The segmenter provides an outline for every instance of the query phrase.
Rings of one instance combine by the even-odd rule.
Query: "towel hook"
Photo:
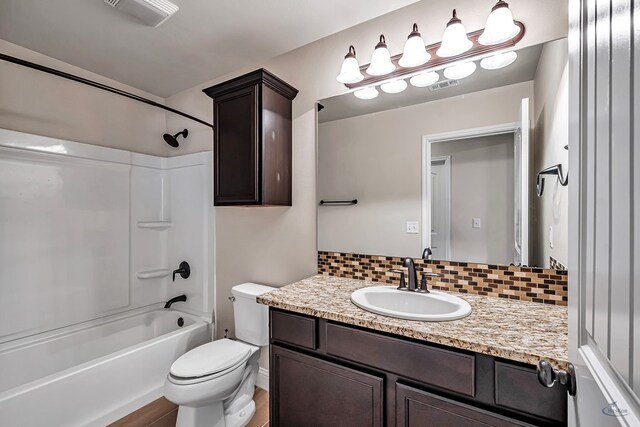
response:
[[[568,174],[566,175],[564,174],[561,163],[556,165],[549,167],[541,171],[537,174],[536,185],[537,193],[538,197],[542,196],[544,192],[545,179],[544,175],[556,175],[559,183],[563,186],[568,186]]]

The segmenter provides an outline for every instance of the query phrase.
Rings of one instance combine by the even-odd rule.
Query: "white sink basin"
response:
[[[455,296],[435,291],[428,293],[423,293],[408,291],[401,291],[393,286],[382,286],[378,287],[368,287],[357,290],[351,294],[351,301],[360,308],[378,314],[401,319],[428,321],[447,321],[461,319],[471,314],[471,306],[464,300]]]

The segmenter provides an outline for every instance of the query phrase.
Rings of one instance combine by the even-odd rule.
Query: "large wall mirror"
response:
[[[483,69],[478,62],[477,71],[465,79],[440,81],[428,87],[409,86],[404,92],[392,94],[381,92],[377,98],[366,100],[356,98],[352,92],[319,101],[318,128],[318,250],[378,255],[423,257],[437,260],[562,268],[567,264],[567,237],[568,87],[566,38],[517,50],[517,58],[512,64],[497,70]]]

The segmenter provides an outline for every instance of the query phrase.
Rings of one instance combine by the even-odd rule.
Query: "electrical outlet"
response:
[[[417,221],[407,221],[406,224],[406,233],[409,234],[418,234],[419,232],[419,222]]]
[[[481,219],[479,218],[473,218],[472,223],[472,227],[476,229],[480,229],[481,227]]]
[[[552,248],[554,247],[553,240],[553,227],[551,226],[549,226],[549,247]]]

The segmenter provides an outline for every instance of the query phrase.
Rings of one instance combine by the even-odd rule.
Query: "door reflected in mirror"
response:
[[[323,108],[318,115],[318,250],[376,255],[426,257],[433,259],[487,264],[518,265],[563,268],[567,261],[567,188],[548,178],[543,196],[536,196],[535,183],[537,172],[555,164],[567,165],[568,122],[567,47],[566,38],[541,45],[527,47],[518,51],[518,60],[508,67],[497,70],[480,70],[471,76],[454,82],[443,80],[428,88],[411,87],[402,94],[382,94],[374,100],[362,100],[349,93],[319,101]],[[357,204],[331,206],[319,204],[321,200],[358,200]]]
[[[523,173],[521,162],[516,162],[515,155],[518,151],[520,128],[513,128],[514,125],[506,125],[499,132],[495,127],[476,130],[477,134],[456,139],[455,132],[444,140],[432,141],[425,137],[424,145],[425,161],[423,165],[423,207],[425,228],[432,232],[423,234],[423,246],[431,249],[433,259],[494,264],[528,264],[528,254],[523,254],[521,240],[528,240],[528,232],[522,233],[522,199],[516,190],[518,177]]]

